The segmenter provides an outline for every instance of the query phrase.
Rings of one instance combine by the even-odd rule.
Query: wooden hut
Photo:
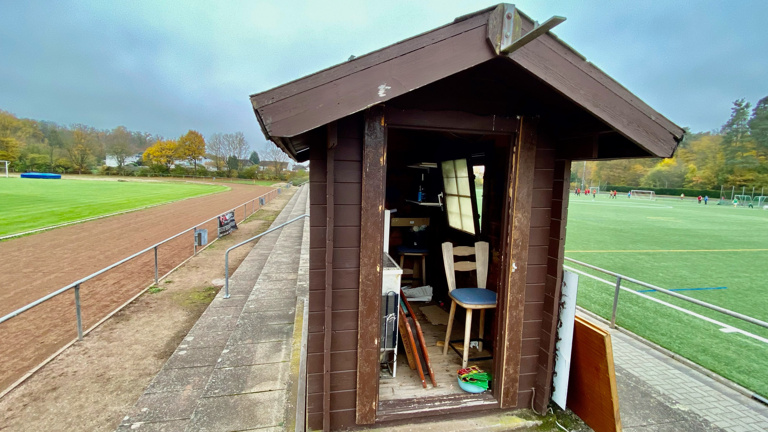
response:
[[[555,340],[562,270],[571,161],[671,156],[685,133],[548,31],[558,18],[536,27],[532,20],[507,3],[460,17],[449,24],[251,97],[253,109],[266,137],[298,162],[310,161],[310,310],[306,384],[308,425],[313,429],[335,430],[395,420],[487,410],[546,407],[551,396]],[[383,256],[402,241],[392,233],[389,251],[384,251],[385,209],[397,209],[396,217],[429,219],[429,236],[420,240],[427,249],[425,276],[437,300],[447,299],[440,245],[443,241],[467,245],[482,239],[491,245],[488,287],[497,293],[497,306],[486,318],[487,349],[493,357],[491,391],[479,394],[436,394],[430,387],[417,396],[380,398],[380,358]],[[441,163],[463,159],[475,184],[459,212],[465,226],[449,223]],[[441,388],[456,384],[442,380]],[[458,355],[448,355],[460,365]],[[459,318],[455,330],[462,331]]]

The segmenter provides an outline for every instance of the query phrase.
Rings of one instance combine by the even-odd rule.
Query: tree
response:
[[[122,173],[127,158],[133,154],[135,150],[132,144],[132,134],[123,126],[118,126],[110,132],[107,142],[106,151],[107,155],[113,156],[117,163],[118,171]]]
[[[19,157],[21,152],[20,149],[20,144],[18,140],[12,137],[0,137],[0,160],[5,160],[11,162],[16,161]]]
[[[263,152],[265,159],[273,169],[276,176],[279,177],[284,165],[286,165],[289,159],[287,155],[281,149],[274,145],[267,144]]]
[[[742,98],[733,102],[732,113],[731,117],[721,129],[723,136],[723,147],[725,154],[727,172],[731,174],[738,170],[748,169],[755,166],[755,157],[750,152],[752,145],[748,123],[751,105]]]
[[[238,161],[238,170],[240,167],[240,161],[245,160],[248,154],[249,146],[242,132],[237,132],[230,134],[225,134],[223,137],[225,154],[228,156],[234,156]]]
[[[260,161],[258,153],[256,151],[252,151],[248,159],[255,165],[259,165]]]
[[[199,132],[190,129],[186,134],[180,137],[177,144],[177,155],[181,158],[188,160],[194,164],[194,171],[197,172],[197,161],[205,155],[206,145],[204,138]]]
[[[214,162],[217,171],[221,171],[226,161],[227,155],[225,151],[225,145],[223,135],[219,133],[215,133],[209,137],[206,143],[206,149],[209,156]]]
[[[748,122],[750,134],[754,141],[756,147],[758,158],[764,158],[768,157],[768,96],[759,100],[752,112],[752,116]]]
[[[159,140],[151,146],[147,148],[143,154],[143,159],[150,164],[166,166],[165,167],[170,170],[170,165],[174,162],[177,152],[177,145],[176,141],[170,140]]]
[[[94,139],[88,127],[83,125],[74,125],[72,133],[72,139],[65,147],[68,156],[73,166],[78,172],[81,175],[83,171],[88,169],[93,152],[94,144]]]

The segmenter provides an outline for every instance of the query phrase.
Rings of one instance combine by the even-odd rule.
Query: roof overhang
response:
[[[500,5],[458,18],[452,23],[394,44],[379,50],[250,97],[254,111],[265,135],[293,158],[300,161],[308,159],[308,132],[331,122],[398,97],[460,72],[500,57],[507,59],[536,77],[635,145],[647,152],[647,156],[670,157],[684,134],[683,130],[650,107],[550,32],[550,28],[564,19],[556,17],[539,26],[512,5]]]

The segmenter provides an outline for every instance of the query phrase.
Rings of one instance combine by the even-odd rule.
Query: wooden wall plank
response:
[[[359,314],[358,319],[358,345],[356,420],[358,424],[371,424],[375,422],[378,398],[379,350],[380,325],[379,320],[381,297],[383,246],[385,188],[386,184],[386,158],[387,138],[383,106],[375,106],[368,109],[365,114],[365,131],[363,145],[363,157],[362,200],[364,204],[361,208],[361,245],[365,245],[360,254]]]
[[[545,289],[545,304],[542,317],[542,335],[540,339],[541,353],[540,363],[542,367],[537,382],[542,384],[536,388],[534,406],[541,411],[547,408],[552,389],[552,375],[554,367],[554,356],[556,337],[556,331],[562,276],[562,270],[566,229],[567,205],[570,194],[569,185],[571,160],[555,159],[554,164],[554,176],[552,186],[553,196],[553,204],[551,212],[550,237],[547,262],[544,281]]]
[[[320,321],[313,321],[312,316],[318,314],[310,314],[309,327],[314,328],[322,327],[324,331],[323,364],[323,386],[324,390],[323,405],[323,431],[330,431],[330,398],[331,348],[333,333],[333,316],[332,309],[333,299],[332,295],[334,259],[335,254],[333,233],[335,208],[335,164],[335,153],[338,142],[336,122],[330,122],[327,127],[326,196],[326,223],[325,227],[326,237],[324,252],[325,283],[324,288],[324,313],[320,315]]]
[[[501,408],[511,408],[517,406],[523,326],[525,291],[528,268],[528,251],[531,222],[531,207],[537,132],[536,122],[524,117],[521,121],[517,148],[513,154],[514,160],[514,184],[509,187],[513,212],[509,229],[510,252],[509,259],[518,269],[508,272],[506,296],[503,303],[502,320],[500,330],[503,335],[502,345],[496,349],[501,352],[501,383],[498,397]]]

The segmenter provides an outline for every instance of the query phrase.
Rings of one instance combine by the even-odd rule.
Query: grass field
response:
[[[613,200],[604,195],[593,198],[570,196],[566,243],[566,256],[668,289],[715,288],[704,290],[687,290],[678,292],[764,321],[768,320],[768,211],[727,206],[697,204],[695,200],[659,199],[654,202],[619,197]],[[694,317],[623,290],[619,300],[617,324],[691,360],[764,396],[768,396],[768,330],[657,292],[647,292],[642,294],[682,307],[754,335],[722,331],[726,327]],[[606,318],[611,314],[614,278],[594,271],[587,272],[609,280],[609,285],[581,275],[577,304]],[[635,290],[646,288],[624,282],[625,287]],[[577,270],[586,271],[584,267],[565,262]]]
[[[172,201],[227,190],[227,186],[181,183],[100,181],[74,180],[51,180],[8,178],[0,178],[0,236],[6,235],[88,218]]]

